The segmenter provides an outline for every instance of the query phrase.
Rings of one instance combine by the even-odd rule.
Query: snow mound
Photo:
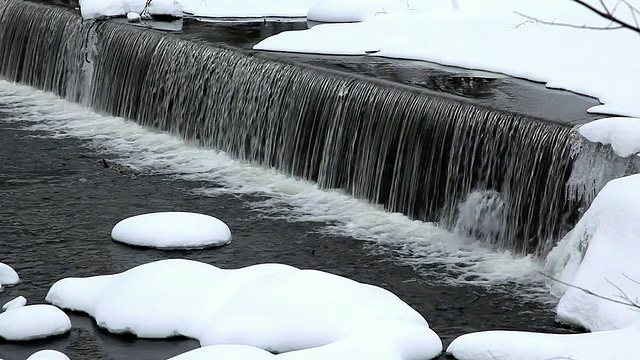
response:
[[[168,359],[169,360],[208,360],[212,359],[221,360],[274,360],[274,355],[264,350],[253,347],[238,345],[216,345],[214,346],[207,346],[190,351]]]
[[[145,13],[152,16],[156,16],[161,15],[175,17],[182,17],[182,8],[180,4],[173,0],[152,0],[145,12],[146,0],[79,0],[80,8],[83,19],[92,19],[119,16],[124,16],[131,12],[139,14]]]
[[[640,174],[609,181],[600,192],[582,218],[570,233],[566,235],[550,253],[547,258],[545,271],[552,277],[576,287],[567,287],[558,283],[552,284],[552,290],[555,295],[562,296],[557,307],[557,316],[559,321],[580,326],[592,331],[622,329],[640,320],[639,310],[614,301],[628,302],[625,296],[635,302],[640,298],[640,268],[638,264],[640,251]],[[614,300],[607,300],[585,293],[575,286]]]
[[[640,326],[636,325],[625,329],[582,334],[548,334],[513,331],[490,331],[467,334],[456,338],[447,349],[447,353],[452,355],[458,360],[539,360],[560,359],[583,360],[605,359],[628,360],[637,359],[640,346],[636,339],[640,336]]]
[[[583,137],[592,142],[598,142],[604,144],[610,144],[618,156],[623,157],[634,155],[640,152],[640,118],[613,117],[614,118],[608,118],[596,120],[581,126],[578,131]]]
[[[640,117],[640,106],[637,101],[636,90],[640,75],[640,67],[636,66],[636,60],[640,55],[640,45],[635,32],[623,29],[604,31],[546,24],[526,18],[522,14],[544,21],[594,27],[610,27],[612,24],[572,1],[542,0],[466,0],[444,1],[414,0],[404,1],[385,0],[363,1],[351,0],[347,1],[327,0],[310,9],[309,18],[330,21],[365,20],[357,23],[317,25],[307,30],[283,32],[263,40],[253,48],[259,50],[348,55],[373,54],[384,57],[423,60],[458,67],[491,71],[544,83],[551,88],[565,89],[598,98],[602,104],[591,108],[589,112]],[[628,8],[622,4],[619,8],[613,0],[606,0],[610,8],[618,7],[617,15],[626,15]],[[593,52],[596,43],[598,51]],[[638,1],[633,2],[637,9]]]
[[[23,296],[20,296],[4,304],[2,308],[3,311],[6,311],[18,308],[23,307],[26,305],[27,301]]]
[[[419,314],[393,294],[383,289],[319,271],[303,270],[280,264],[262,264],[234,270],[223,270],[213,266],[195,261],[174,259],[159,261],[139,266],[119,274],[86,278],[66,278],[54,284],[46,297],[47,301],[67,309],[82,311],[94,317],[98,325],[115,333],[131,333],[144,338],[163,338],[180,335],[196,339],[204,346],[230,344],[241,345],[280,353],[279,357],[287,359],[338,359],[357,358],[418,359],[433,358],[442,351],[441,341]],[[244,353],[252,351],[243,347],[226,350],[212,350]]]
[[[61,310],[54,306],[48,305],[32,305],[17,308],[7,312],[0,314],[0,337],[10,341],[25,341],[39,339],[62,334],[70,330],[71,324],[69,317]]]
[[[305,17],[310,8],[317,0],[281,0],[275,1],[253,0],[179,0],[184,10],[184,12],[198,16],[224,18],[245,18],[268,17]]]
[[[53,350],[43,350],[35,353],[28,357],[26,360],[70,360],[66,355],[60,352]]]
[[[14,285],[18,283],[19,281],[19,277],[17,273],[9,266],[5,264],[0,262],[0,289],[2,289],[2,286],[7,285]]]
[[[191,249],[225,245],[231,241],[231,233],[227,225],[221,221],[211,216],[201,214],[182,212],[161,212],[134,216],[123,220],[116,224],[111,233],[113,240],[131,245],[165,249]]]

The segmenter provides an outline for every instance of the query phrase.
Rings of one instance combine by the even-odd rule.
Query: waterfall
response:
[[[240,159],[313,181],[325,188],[340,188],[361,199],[382,204],[388,211],[404,213],[411,218],[436,222],[501,248],[520,253],[543,255],[549,251],[576,213],[565,189],[575,155],[571,152],[569,128],[536,119],[460,101],[430,92],[308,66],[272,60],[258,54],[192,41],[114,21],[83,22],[72,10],[33,3],[9,0],[0,9],[0,76],[11,81],[22,82],[111,115],[133,119],[141,125],[167,131],[230,154]],[[498,209],[468,211],[469,202]],[[489,226],[491,231],[483,231],[476,226]],[[487,211],[498,214],[487,219]]]

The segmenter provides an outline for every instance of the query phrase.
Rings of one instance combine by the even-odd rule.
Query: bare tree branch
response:
[[[576,3],[588,9],[592,12],[621,26],[620,27],[628,29],[640,34],[640,28],[621,19],[617,17],[612,13],[608,9],[605,5],[604,10],[601,10],[591,5],[583,0],[571,0]],[[627,6],[633,10],[638,11],[627,2]],[[602,0],[599,1],[604,5]]]
[[[616,299],[601,295],[585,288],[574,285],[555,278],[547,274],[540,272],[541,275],[551,280],[556,282],[578,290],[583,292],[586,294],[608,301],[629,307],[640,310],[640,304],[626,299],[630,299],[628,295],[621,289],[617,285],[613,284],[607,279],[607,281],[620,291],[623,300]]]
[[[584,25],[579,25],[567,23],[563,23],[552,21],[551,22],[542,20],[531,16],[520,13],[521,12],[514,11],[514,13],[525,18],[541,24],[559,26],[575,28],[581,29],[600,30],[614,30],[623,28],[623,26],[614,26],[600,27]],[[517,26],[524,24],[523,22]]]

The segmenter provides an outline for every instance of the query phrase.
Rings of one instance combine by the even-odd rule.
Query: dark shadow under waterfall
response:
[[[143,125],[174,133],[247,161],[276,168],[285,173],[311,180],[326,188],[341,188],[356,197],[383,204],[390,211],[403,213],[412,218],[438,222],[465,235],[472,236],[501,248],[523,253],[546,254],[576,214],[566,198],[566,183],[571,173],[570,128],[417,90],[307,66],[278,62],[232,49],[218,47],[107,21],[84,22],[70,10],[20,1],[7,1],[0,9],[0,77],[56,93],[71,101],[82,103],[100,112],[132,119]]]

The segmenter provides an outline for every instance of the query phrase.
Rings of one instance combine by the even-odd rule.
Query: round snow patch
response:
[[[228,244],[231,240],[231,234],[227,225],[221,221],[211,216],[201,214],[182,212],[159,212],[134,216],[123,220],[116,224],[111,233],[113,240],[131,245],[149,247],[161,249],[195,249]]]
[[[70,330],[71,324],[69,317],[61,310],[54,306],[48,305],[32,305],[17,308],[0,314],[0,337],[10,341],[25,341],[39,339],[62,334]]]
[[[9,266],[5,264],[0,262],[0,288],[4,285],[13,285],[18,283],[19,282],[19,278],[17,273]]]
[[[42,350],[33,354],[26,359],[27,360],[70,360],[66,355],[60,352],[53,350]]]

